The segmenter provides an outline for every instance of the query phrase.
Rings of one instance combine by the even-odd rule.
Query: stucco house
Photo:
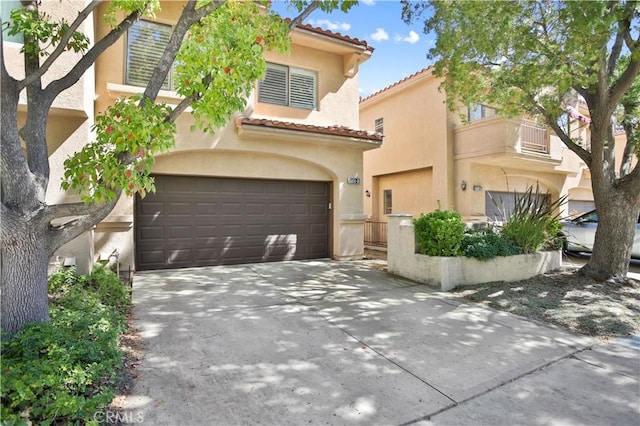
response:
[[[158,191],[142,199],[123,196],[109,216],[92,230],[58,250],[58,259],[74,259],[80,271],[87,271],[95,261],[117,251],[122,269],[140,270],[312,258],[356,259],[363,256],[364,213],[362,195],[363,152],[381,146],[382,135],[359,129],[358,67],[371,56],[373,50],[365,41],[307,25],[300,25],[292,31],[291,55],[267,53],[268,70],[264,81],[257,82],[244,111],[240,111],[213,136],[191,130],[193,118],[187,113],[178,119],[175,149],[157,157],[153,170]],[[163,35],[169,32],[182,7],[181,2],[162,2],[162,12],[140,21],[96,62],[93,72],[88,73],[57,102],[47,129],[52,174],[47,201],[51,203],[76,201],[75,195],[60,190],[58,183],[63,173],[62,164],[69,155],[91,140],[93,120],[119,97],[139,93],[146,82],[140,51],[145,50],[144,61],[162,51]],[[45,1],[41,9],[54,17],[71,16],[84,6],[84,0],[73,0],[61,3]],[[93,27],[80,28],[93,40],[105,35],[110,28],[100,19],[106,4],[102,4],[93,19]],[[16,68],[20,66],[19,43],[6,42],[5,51],[10,50]],[[168,81],[161,100],[176,104],[179,100]]]
[[[386,222],[386,215],[392,213],[407,213],[416,216],[439,208],[455,208],[467,222],[482,222],[501,218],[501,212],[508,211],[514,200],[514,192],[524,192],[529,186],[538,187],[542,193],[548,192],[553,199],[567,194],[569,202],[562,207],[562,215],[569,215],[594,209],[589,170],[579,157],[569,150],[549,128],[526,118],[507,119],[498,115],[494,109],[486,105],[462,106],[457,112],[448,110],[444,91],[437,89],[443,81],[432,74],[433,68],[426,68],[360,101],[360,123],[365,128],[383,133],[385,142],[380,149],[364,153],[364,169],[365,211],[372,222]],[[568,126],[572,137],[576,138],[588,147],[589,129],[588,120],[579,114],[567,115],[561,125]],[[575,107],[577,112],[584,112],[585,105],[578,103]],[[621,149],[624,144],[620,143],[616,147]]]

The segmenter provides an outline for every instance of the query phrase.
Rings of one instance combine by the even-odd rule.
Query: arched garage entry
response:
[[[147,195],[144,199],[136,198],[134,220],[136,264],[137,270],[161,269],[329,257],[330,220],[329,209],[331,182],[318,181],[165,175],[156,175],[156,193]]]

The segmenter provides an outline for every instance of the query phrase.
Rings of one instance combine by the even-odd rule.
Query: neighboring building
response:
[[[122,268],[138,270],[312,258],[357,259],[363,256],[363,227],[366,216],[363,212],[362,183],[363,152],[381,146],[381,135],[359,129],[358,67],[371,56],[373,49],[364,41],[302,24],[293,31],[291,55],[267,53],[268,73],[249,100],[245,111],[240,112],[213,136],[189,129],[194,121],[188,113],[177,120],[176,147],[169,153],[157,156],[153,170],[158,191],[143,199],[122,197],[111,214],[92,231],[59,250],[58,256],[76,258],[79,269],[86,271],[94,261],[117,250]],[[149,38],[140,45],[140,34],[151,31],[156,35],[170,31],[182,8],[181,2],[164,2],[156,18],[140,21],[120,40],[99,58],[93,69],[59,101],[48,126],[52,174],[48,203],[76,200],[58,188],[64,159],[92,139],[91,130],[94,115],[101,113],[119,97],[141,92],[146,78],[135,49],[144,48],[146,56],[161,48],[161,37]],[[44,2],[42,10],[54,16],[69,16],[84,5],[84,0],[64,2]],[[100,18],[107,4],[102,4],[94,15],[94,28],[82,29],[94,40],[106,34],[110,28]],[[161,93],[162,100],[171,104],[179,101],[168,82],[167,90]]]
[[[386,222],[386,215],[392,213],[407,213],[416,216],[441,208],[453,208],[460,213],[465,221],[474,222],[501,219],[501,212],[509,212],[515,198],[514,192],[522,193],[529,187],[538,185],[541,192],[550,194],[552,200],[567,194],[569,202],[560,209],[563,216],[594,209],[589,170],[583,162],[561,142],[557,136],[545,126],[528,119],[507,119],[497,115],[495,110],[481,104],[454,112],[448,111],[444,90],[438,90],[442,80],[432,74],[433,68],[426,68],[362,100],[360,104],[360,123],[364,128],[384,132],[384,144],[380,149],[365,153],[364,173],[365,211],[372,222]],[[571,136],[587,143],[590,138],[588,124],[567,114],[563,125],[570,126]],[[578,105],[578,110],[583,111],[584,105]],[[467,122],[461,120],[461,115],[466,116]]]

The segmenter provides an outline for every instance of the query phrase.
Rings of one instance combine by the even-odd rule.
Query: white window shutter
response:
[[[290,106],[312,110],[316,108],[316,75],[314,72],[292,68],[290,71],[290,95],[289,102]]]
[[[274,64],[267,64],[267,70],[264,80],[259,81],[258,90],[258,101],[261,102],[287,106],[288,89],[287,91],[288,67]]]
[[[140,20],[129,29],[127,39],[126,76],[125,80],[127,84],[138,86],[146,86],[152,75],[154,68],[158,64],[171,36],[172,30],[171,26],[147,21]],[[163,85],[163,89],[170,89],[170,74]]]

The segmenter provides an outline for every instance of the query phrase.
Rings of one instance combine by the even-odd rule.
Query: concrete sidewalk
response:
[[[327,425],[358,424],[367,425],[438,424],[472,425],[553,424],[635,425],[640,423],[640,349],[624,344],[597,345],[593,340],[476,305],[373,269],[375,261],[337,262],[327,260],[245,265],[137,273],[134,282],[135,321],[146,343],[146,354],[135,387],[126,400],[129,419],[155,425]]]

